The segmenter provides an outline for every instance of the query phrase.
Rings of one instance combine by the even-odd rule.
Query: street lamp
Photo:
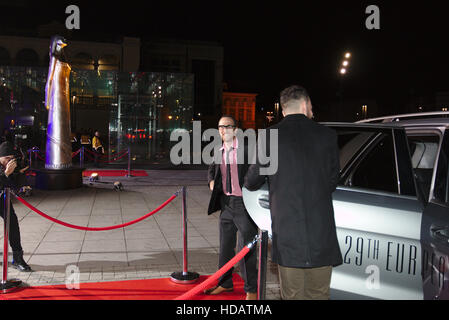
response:
[[[340,77],[339,82],[340,82],[339,89],[337,96],[339,96],[340,101],[340,105],[339,108],[337,108],[336,113],[336,119],[338,122],[338,112],[340,107],[340,110],[343,106],[343,76],[347,74],[348,69],[349,65],[349,60],[351,57],[351,53],[349,52],[345,52],[344,57],[339,70]]]
[[[349,59],[351,58],[351,54],[350,52],[346,52],[344,55],[344,58],[341,64],[340,74],[346,74],[347,68],[349,65]]]
[[[363,105],[362,108],[362,113],[365,120],[367,117],[367,105]]]

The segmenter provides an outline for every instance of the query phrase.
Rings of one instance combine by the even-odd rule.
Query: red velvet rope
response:
[[[93,155],[95,155],[95,154],[92,150],[85,148],[84,151]]]
[[[79,151],[72,152],[72,158],[75,157],[79,152],[80,154],[81,149],[77,150]]]
[[[105,227],[86,227],[74,225],[64,222],[49,216],[39,210],[20,197],[14,194],[17,199],[23,204],[33,211],[37,213],[43,217],[54,222],[70,228],[88,231],[102,231],[116,229],[128,226],[136,223],[143,220],[156,213],[170,203],[173,199],[177,197],[178,193],[176,193],[173,195],[156,209],[141,217],[135,220],[122,224],[113,226]]]
[[[125,156],[128,152],[127,150],[122,153],[122,154],[115,156],[111,155],[111,156],[113,159],[111,161],[107,160],[103,160],[100,158],[105,157],[109,156],[105,154],[101,154],[98,160],[99,162],[104,163],[111,163],[119,160]],[[95,160],[88,154],[95,155],[95,153],[94,152],[90,150],[85,148],[85,152],[84,155],[88,157],[91,160]]]
[[[128,151],[125,151],[124,153],[116,158],[115,157],[112,161],[106,160],[100,160],[102,159],[98,160],[103,163],[109,163],[117,161],[124,157],[127,153],[128,155]]]
[[[84,157],[85,157],[91,160],[94,160],[94,158],[87,153],[84,153]]]
[[[40,160],[45,161],[45,159],[41,157],[39,153],[36,153],[37,156]]]
[[[204,290],[211,285],[216,281],[225,273],[230,269],[246,255],[250,251],[250,247],[245,246],[242,250],[227,263],[213,275],[206,280],[185,293],[178,297],[173,300],[189,300],[195,295]]]
[[[128,151],[126,150],[121,154],[115,157],[111,155],[111,157],[114,159],[110,161],[108,160],[103,160],[99,159],[99,162],[106,163],[111,163],[117,161],[121,159],[127,154],[128,154]],[[92,151],[87,149],[83,150],[89,152],[87,153],[85,151],[84,155],[85,157],[87,156],[90,160],[94,160],[95,159],[91,157],[88,153],[95,155],[96,154]],[[39,151],[38,149],[37,151],[31,150],[26,151],[29,153],[33,151],[40,160],[45,161],[45,159],[40,156]],[[81,150],[81,148],[74,152],[72,152],[72,158],[74,158]],[[107,155],[103,154],[99,156],[101,157],[107,157]]]

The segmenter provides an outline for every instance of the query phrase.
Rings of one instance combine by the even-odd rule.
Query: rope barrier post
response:
[[[182,223],[183,245],[183,272],[175,272],[171,274],[171,280],[176,283],[185,284],[190,284],[195,282],[199,279],[199,274],[195,272],[189,272],[188,269],[187,246],[187,219],[186,196],[186,188],[184,185],[182,188]]]
[[[31,169],[32,165],[32,151],[31,150],[33,149],[31,149],[27,152],[29,152],[29,166]]]
[[[268,231],[264,230],[260,230],[259,235],[260,240],[259,251],[259,255],[258,278],[258,300],[265,300],[266,292],[266,283],[267,263],[268,241]]]
[[[84,146],[82,146],[80,150],[80,167],[83,168],[84,166]]]
[[[16,279],[10,280],[7,279],[8,273],[8,260],[9,238],[10,216],[11,203],[10,200],[10,196],[11,192],[10,188],[5,188],[3,196],[4,224],[4,235],[3,258],[3,263],[2,280],[0,283],[0,287],[1,293],[8,293],[12,291],[18,287],[22,282],[22,281]]]
[[[126,177],[132,177],[131,172],[131,149],[128,145],[128,164],[127,173]]]
[[[259,235],[256,235],[252,241],[242,248],[243,249],[230,260],[221,268],[213,275],[208,278],[207,279],[185,293],[181,295],[173,300],[189,300],[195,295],[202,291],[213,283],[214,283],[224,274],[229,270],[238,262],[245,257],[245,256],[256,244],[259,239]]]

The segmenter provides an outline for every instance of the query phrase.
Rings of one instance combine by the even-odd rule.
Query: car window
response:
[[[449,133],[446,131],[440,151],[438,161],[435,182],[434,188],[433,197],[437,200],[444,203],[449,204],[449,178],[448,171],[449,141]]]
[[[409,147],[411,156],[412,164],[413,169],[433,169],[437,155],[438,151],[439,143],[439,137],[436,135],[430,135],[408,135]]]
[[[340,168],[343,170],[351,161],[356,155],[358,151],[369,142],[376,133],[370,132],[349,131],[345,130],[337,130],[338,136],[338,142],[340,153]]]
[[[391,135],[387,134],[383,134],[375,143],[374,147],[370,148],[365,154],[347,180],[345,185],[388,192],[398,193],[396,166],[393,143]]]
[[[434,167],[438,152],[440,140],[438,134],[408,134],[408,141],[412,165],[413,171],[418,188],[426,201],[428,200],[431,186]]]

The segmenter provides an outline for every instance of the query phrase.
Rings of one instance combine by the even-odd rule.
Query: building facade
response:
[[[135,160],[142,160],[168,158],[171,131],[178,129],[190,130],[193,117],[194,77],[191,73],[175,72],[145,72],[139,71],[142,49],[140,39],[124,37],[120,42],[93,42],[70,40],[64,52],[66,60],[71,64],[70,87],[71,119],[72,132],[100,131],[106,146],[110,154],[117,154],[131,147]],[[50,38],[38,38],[15,36],[0,36],[0,126],[16,133],[26,130],[29,144],[44,148],[46,126],[48,113],[43,102],[45,98],[45,85],[48,71]]]
[[[239,128],[246,129],[253,128],[251,129],[256,129],[256,98],[257,94],[251,93],[243,93],[227,92],[223,92],[223,101],[222,114],[226,114],[231,115],[235,118],[238,123]]]
[[[219,43],[168,39],[143,39],[131,37],[123,37],[114,42],[102,42],[70,40],[70,46],[66,47],[67,60],[71,62],[73,68],[83,70],[133,72],[139,71],[165,73],[190,73],[194,75],[194,89],[193,116],[195,120],[201,120],[205,129],[215,126],[218,117],[222,106],[223,58],[223,48]],[[32,37],[0,35],[0,66],[15,66],[48,67],[49,59],[48,55],[49,51],[50,35],[55,32],[51,30],[58,30],[58,25],[49,25],[50,30],[40,31],[41,37]],[[62,32],[64,28],[59,26]]]
[[[70,46],[66,48],[67,60],[71,61],[74,68],[89,70],[97,70],[101,71],[108,70],[135,72],[139,70],[140,54],[141,50],[140,39],[127,37],[123,37],[122,41],[117,43],[78,41],[70,41]],[[48,67],[50,38],[49,37],[43,38],[12,36],[8,36],[0,35],[0,65],[5,66],[21,66]]]
[[[142,42],[142,50],[140,68],[142,70],[150,70],[156,72],[173,72],[190,73],[194,75],[194,120],[201,120],[203,129],[215,127],[222,108],[223,58],[223,47],[218,43],[210,42],[192,41],[169,39],[144,39]]]

